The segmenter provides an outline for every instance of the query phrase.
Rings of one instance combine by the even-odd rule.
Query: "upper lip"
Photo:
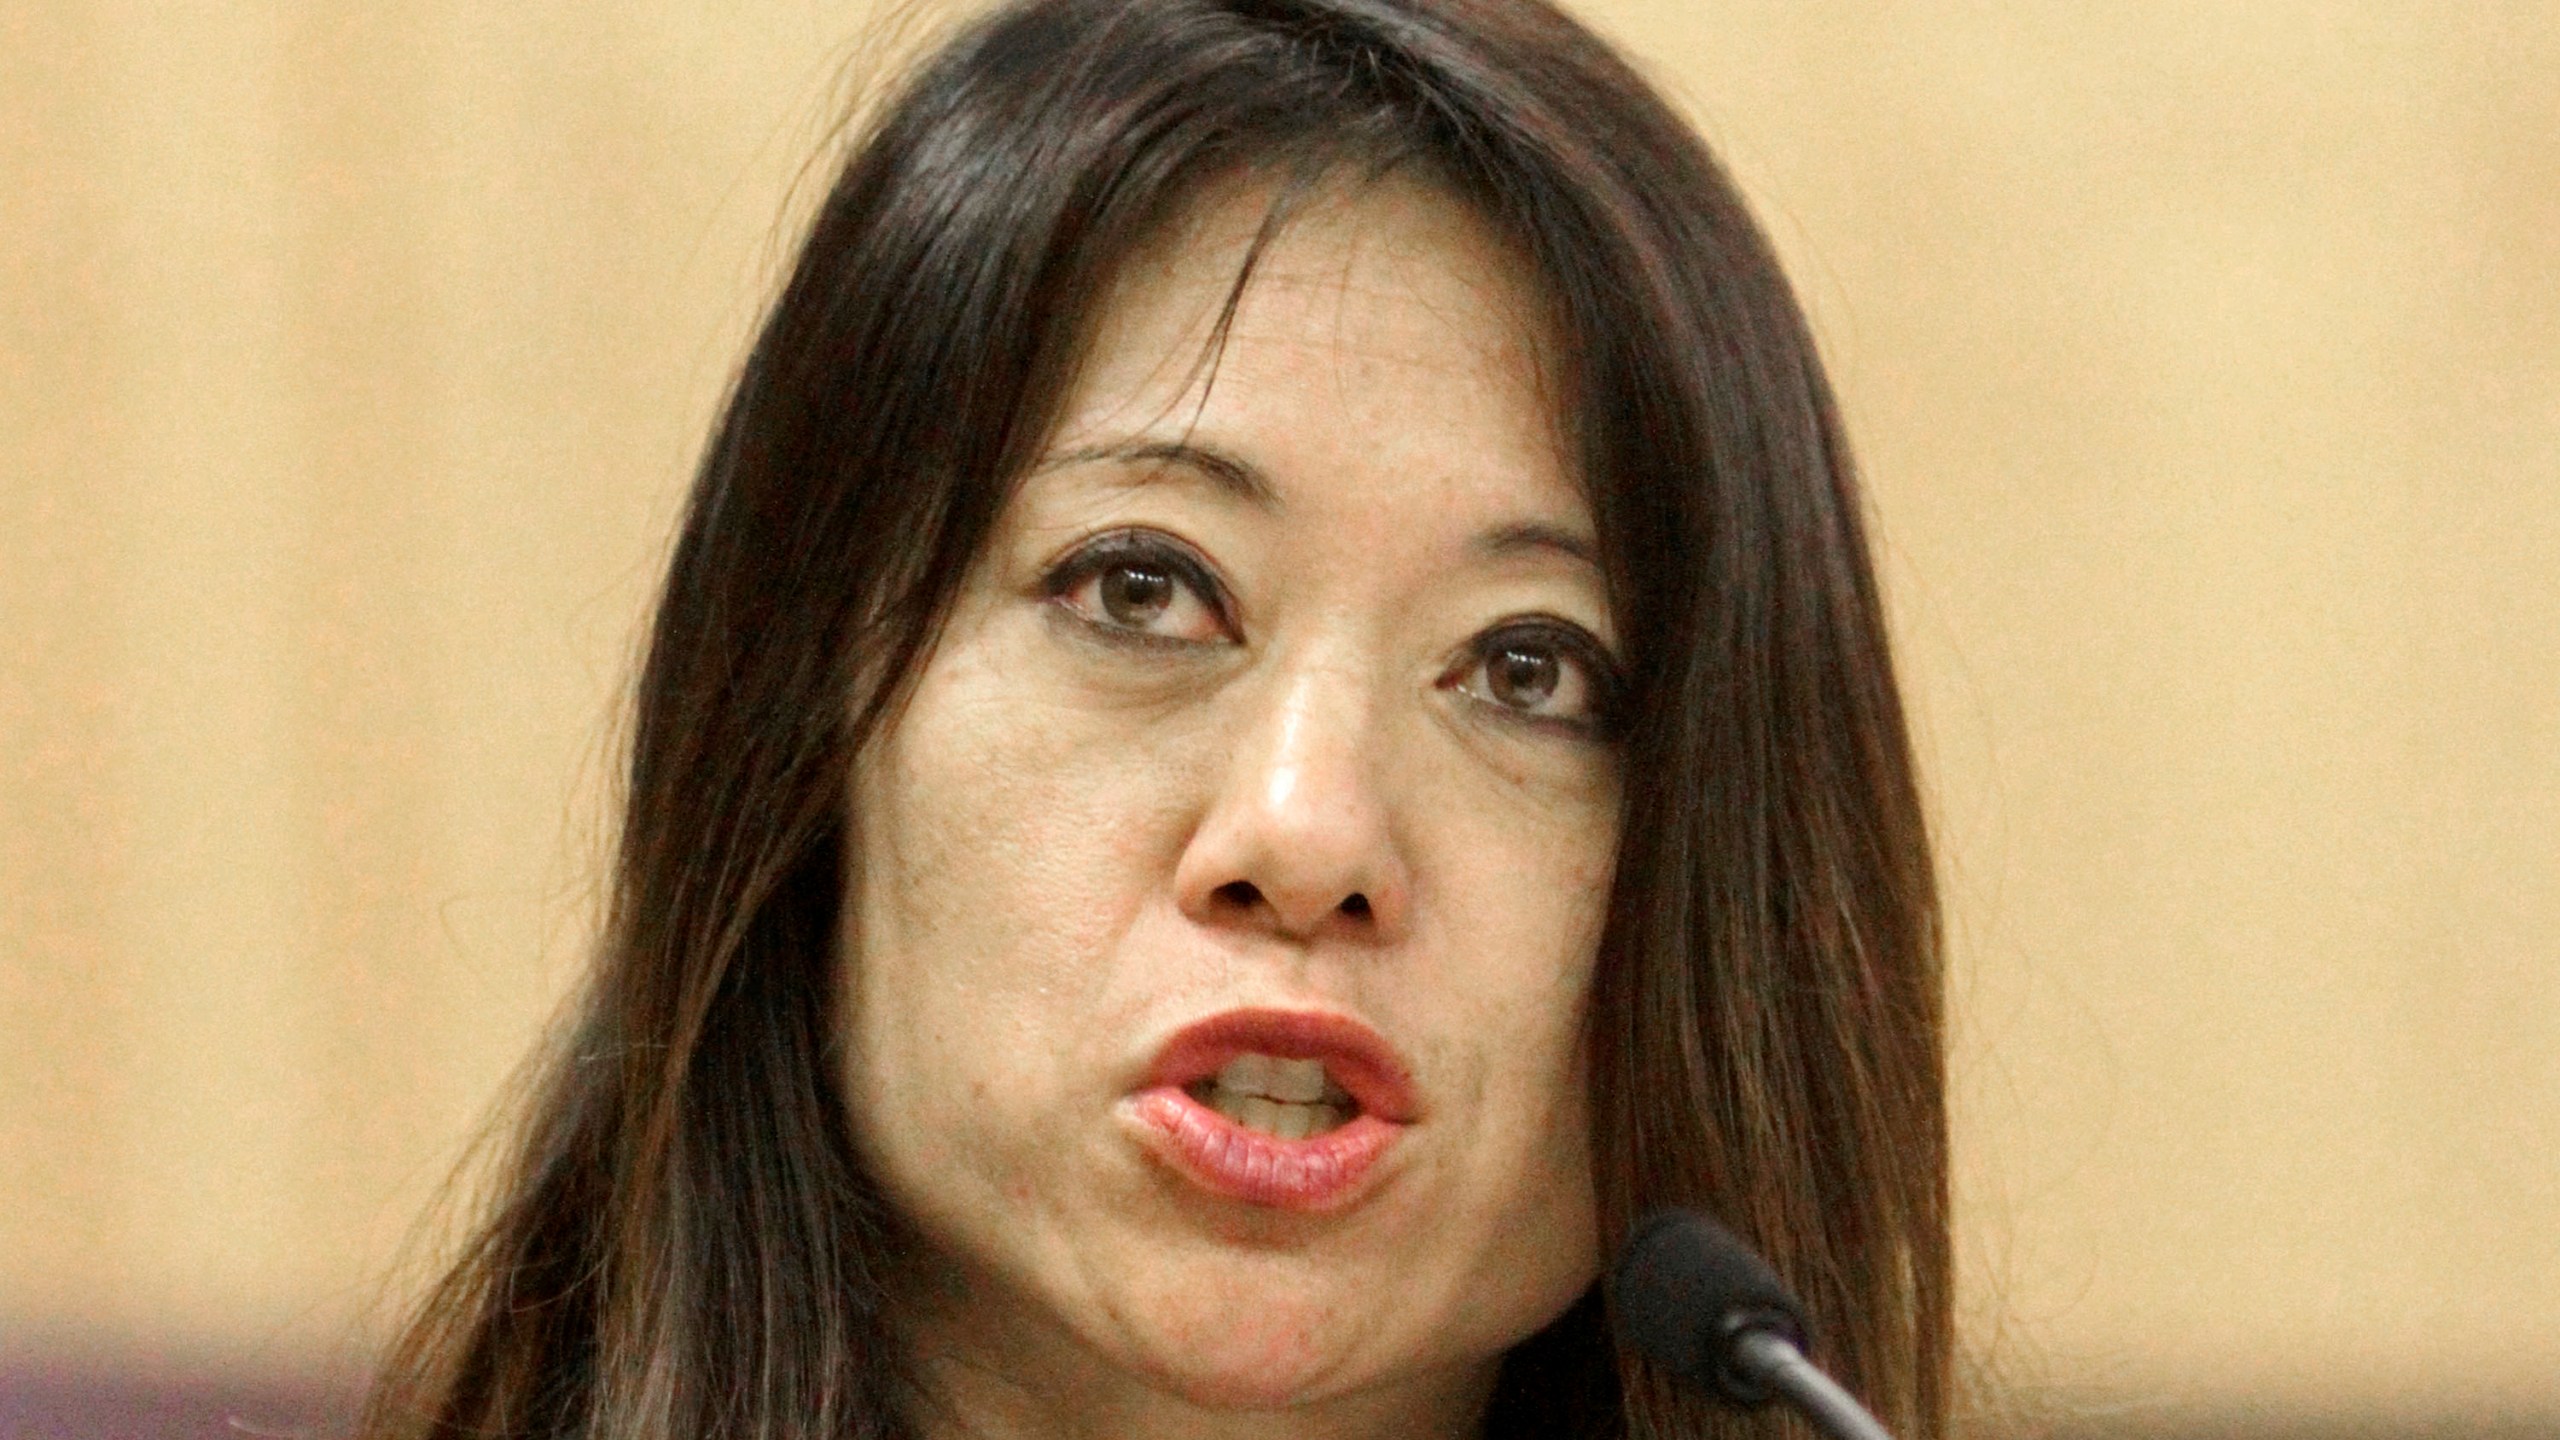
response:
[[[1239,1054],[1258,1053],[1287,1059],[1314,1059],[1323,1062],[1330,1078],[1352,1097],[1363,1114],[1398,1123],[1411,1123],[1419,1114],[1409,1069],[1382,1035],[1357,1019],[1330,1012],[1273,1008],[1247,1008],[1223,1012],[1185,1026],[1166,1040],[1148,1071],[1148,1086],[1183,1087],[1212,1076]]]

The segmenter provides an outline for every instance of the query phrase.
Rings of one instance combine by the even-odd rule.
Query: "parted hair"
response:
[[[368,1437],[887,1437],[906,1433],[911,1394],[886,1307],[905,1231],[856,1154],[842,1086],[843,906],[856,754],[888,723],[1003,504],[1048,439],[1113,269],[1217,180],[1269,180],[1265,241],[1319,180],[1397,172],[1424,177],[1472,208],[1527,261],[1550,315],[1569,453],[1590,502],[1626,659],[1619,856],[1587,1019],[1593,1165],[1604,1244],[1663,1203],[1708,1209],[1761,1249],[1806,1302],[1826,1363],[1906,1440],[1941,1437],[1950,1405],[1950,1279],[1939,925],[1928,843],[1851,461],[1808,329],[1765,239],[1701,139],[1616,52],[1545,0],[1016,0],[980,16],[907,76],[862,125],[741,370],[701,462],[642,660],[609,908],[591,978],[532,1085],[519,1140],[487,1215],[388,1358],[362,1423]],[[1739,1438],[1774,1423],[1718,1412],[1617,1343],[1604,1283],[1504,1359],[1490,1434]]]

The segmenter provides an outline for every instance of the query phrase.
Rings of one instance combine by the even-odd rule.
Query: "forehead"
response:
[[[1257,254],[1254,243],[1273,211],[1269,189],[1240,181],[1202,196],[1126,261],[1105,296],[1053,452],[1141,439],[1207,439],[1244,452],[1277,479],[1278,498],[1331,477],[1392,478],[1448,499],[1582,517],[1588,509],[1567,464],[1542,297],[1527,263],[1464,202],[1417,179],[1330,182],[1295,203]]]

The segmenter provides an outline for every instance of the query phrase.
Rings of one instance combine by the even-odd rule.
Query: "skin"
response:
[[[1128,265],[1108,299],[1053,447],[1010,504],[898,719],[857,763],[848,918],[848,1092],[863,1153],[927,1251],[898,1307],[930,1399],[915,1418],[928,1433],[956,1435],[1471,1435],[1503,1352],[1560,1313],[1597,1274],[1581,1033],[1616,838],[1616,753],[1591,716],[1614,642],[1588,515],[1547,400],[1535,295],[1521,264],[1454,199],[1393,177],[1323,193],[1265,251],[1213,373],[1199,363],[1267,198],[1243,186],[1209,198]],[[1422,1112],[1353,1204],[1309,1215],[1205,1195],[1135,1143],[1125,1111],[1165,1038],[1192,1021],[1242,1006],[1332,1010],[1374,1026],[1409,1065]],[[1132,534],[1196,557],[1218,594],[1125,547],[1092,569],[1095,537]],[[1532,652],[1527,670],[1485,660],[1489,633]],[[1590,657],[1554,641],[1565,625],[1589,636]]]

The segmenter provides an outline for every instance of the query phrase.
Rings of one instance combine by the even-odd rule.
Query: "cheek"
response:
[[[1165,869],[1164,783],[1131,762],[1132,747],[1106,745],[1056,716],[1028,712],[1004,682],[1003,666],[947,653],[928,668],[900,721],[856,770],[854,867],[846,909],[851,1088],[857,1118],[874,1150],[962,1148],[986,1160],[1003,1137],[1041,1134],[1040,1118],[1072,1102],[1076,1076],[1103,1072],[1084,1051],[1106,1033],[1114,954],[1152,892],[1149,877]]]
[[[1436,972],[1428,989],[1457,1011],[1475,1014],[1459,1032],[1509,1037],[1480,1051],[1484,1082],[1508,1106],[1540,1103],[1581,1087],[1580,1041],[1615,869],[1615,786],[1596,781],[1561,799],[1524,789],[1477,784],[1465,805],[1448,807],[1449,821],[1432,839],[1425,868],[1440,878],[1427,911],[1431,933],[1417,937],[1416,954]],[[1453,784],[1443,793],[1466,794]]]
[[[1477,835],[1467,893],[1452,896],[1451,937],[1480,936],[1478,943],[1434,946],[1452,968],[1446,993],[1470,998],[1473,1023],[1460,1033],[1501,1038],[1471,1049],[1480,1088],[1482,1129],[1470,1147],[1508,1172],[1509,1185],[1488,1179],[1481,1226],[1498,1239],[1486,1255],[1481,1281],[1492,1294],[1511,1286],[1540,1297],[1529,1308],[1567,1304],[1595,1275],[1599,1261],[1591,1167],[1586,1031],[1594,972],[1614,866],[1614,809],[1597,803],[1547,814],[1548,825],[1511,824]]]

